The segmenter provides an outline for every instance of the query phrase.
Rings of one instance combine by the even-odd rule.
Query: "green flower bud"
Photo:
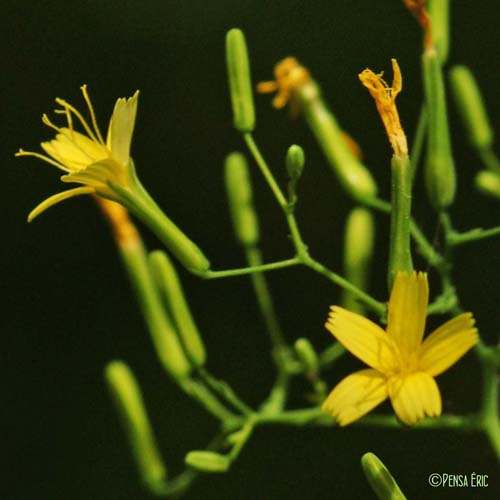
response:
[[[175,269],[171,261],[163,251],[160,250],[149,253],[149,263],[157,285],[162,292],[182,343],[188,357],[192,361],[195,366],[199,367],[204,365],[206,358],[206,352],[200,334],[191,314],[190,310],[184,295],[182,287]]]
[[[375,233],[373,217],[371,212],[364,208],[359,207],[352,210],[347,218],[345,229],[344,248],[344,274],[347,280],[362,290],[366,290],[368,280],[369,266],[373,253]],[[363,313],[364,309],[361,303],[348,291],[344,289],[343,294],[342,303],[345,308],[358,313]]]
[[[243,133],[252,132],[255,126],[255,116],[249,59],[244,35],[242,31],[238,29],[231,29],[226,36],[226,61],[228,73],[230,91],[233,113],[233,120],[235,128]]]
[[[253,206],[252,197],[252,188],[246,160],[242,153],[234,152],[227,156],[225,163],[225,182],[226,188],[234,230],[237,238],[240,243],[245,246],[253,246],[257,244],[259,240],[259,226],[257,216]]]
[[[428,116],[428,129],[427,154],[425,168],[425,176],[427,192],[430,201],[438,211],[446,208],[454,202],[456,188],[456,180],[455,167],[451,149],[444,82],[441,65],[435,50],[427,50],[423,55],[424,86]]]
[[[295,182],[300,178],[302,174],[304,169],[305,159],[305,154],[303,149],[298,145],[293,145],[288,148],[286,159],[286,165],[288,174],[291,180]]]
[[[429,12],[429,16],[431,20],[431,25],[432,41],[437,51],[441,63],[444,63],[448,59],[449,45],[449,0],[430,0],[428,6]]]
[[[475,179],[475,183],[478,190],[487,195],[499,199],[500,197],[500,175],[497,174],[488,170],[483,170],[476,175]]]
[[[154,344],[157,355],[167,372],[176,380],[181,380],[190,375],[191,366],[182,348],[175,328],[170,317],[163,306],[159,291],[154,281],[147,259],[147,255],[141,241],[133,245],[129,245],[121,249],[122,257],[137,297],[141,310]]]
[[[466,66],[454,66],[450,71],[450,80],[452,92],[458,109],[467,132],[469,140],[474,147],[480,148],[490,147],[493,141],[494,133],[491,127],[479,87],[473,74]]]
[[[106,366],[104,374],[109,389],[119,414],[131,448],[134,459],[144,483],[154,490],[155,484],[166,480],[167,472],[160,455],[144,404],[140,389],[134,376],[127,364],[121,361],[112,361]]]
[[[406,500],[405,496],[401,491],[395,480],[382,462],[378,458],[375,454],[369,452],[363,455],[361,459],[361,462],[364,473],[372,489],[380,500]]]
[[[312,345],[308,339],[304,338],[300,338],[295,341],[294,346],[295,351],[298,357],[306,369],[307,372],[312,373],[316,373],[318,370],[319,361],[318,363],[318,357]]]
[[[185,458],[185,464],[194,469],[205,472],[214,473],[222,473],[227,471],[230,466],[230,459],[226,456],[214,452],[201,450],[196,450],[188,453]]]

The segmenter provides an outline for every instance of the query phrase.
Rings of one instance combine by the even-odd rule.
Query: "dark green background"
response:
[[[116,98],[141,90],[133,153],[141,178],[163,208],[203,249],[216,269],[240,266],[244,261],[232,237],[222,181],[222,163],[226,153],[243,145],[232,127],[224,65],[224,33],[233,26],[244,28],[250,48],[254,81],[270,79],[275,61],[293,54],[311,69],[344,127],[360,142],[384,196],[388,195],[389,148],[372,101],[355,76],[367,66],[390,73],[390,57],[398,57],[406,87],[397,101],[407,134],[413,136],[421,95],[419,60],[421,37],[417,25],[399,1],[170,0],[122,1],[3,1],[2,6],[2,135],[3,293],[2,329],[6,395],[4,402],[6,448],[2,498],[16,500],[117,500],[149,498],[140,485],[100,375],[106,362],[116,357],[128,361],[139,378],[169,471],[179,471],[185,452],[207,443],[217,424],[175,388],[158,365],[106,227],[89,197],[66,201],[27,226],[26,215],[40,200],[62,189],[56,170],[33,159],[13,159],[18,147],[34,150],[52,134],[39,122],[42,113],[51,111],[56,95],[82,107],[79,85],[87,83],[103,129]],[[362,476],[358,460],[365,451],[374,451],[387,463],[410,498],[498,498],[500,492],[499,465],[482,435],[399,430],[284,428],[260,428],[228,475],[201,478],[185,498],[204,500],[356,499],[373,497]],[[208,349],[210,370],[229,381],[252,404],[267,395],[273,374],[268,342],[246,278],[207,283],[181,273]],[[299,220],[314,257],[340,270],[343,221],[351,203],[338,187],[303,122],[271,109],[269,96],[256,98],[258,113],[257,138],[282,184],[286,181],[282,159],[289,144],[298,142],[305,147],[309,161],[301,186]],[[480,80],[497,131],[499,127],[500,50],[496,1],[454,2],[451,62],[469,63]],[[294,269],[268,275],[280,317],[290,340],[307,335],[318,349],[332,342],[322,326],[329,305],[339,300],[339,290],[308,270]],[[454,274],[466,308],[475,312],[483,337],[490,342],[498,340],[499,242],[494,240],[459,249]],[[459,229],[499,224],[500,205],[477,195],[471,182],[478,165],[452,110],[453,134],[460,190],[453,216]],[[479,403],[480,374],[474,356],[470,356],[439,379],[446,412],[472,411]],[[282,217],[266,186],[255,171],[254,180],[267,261],[292,255]],[[426,481],[430,473],[471,473],[490,474],[488,490],[431,489]],[[377,216],[378,230],[372,292],[385,299],[387,218]],[[418,183],[414,201],[415,215],[431,237],[437,225]],[[360,365],[348,355],[326,376],[331,385]],[[291,404],[300,408],[306,387],[297,382]],[[150,248],[157,246],[155,238],[143,231]]]

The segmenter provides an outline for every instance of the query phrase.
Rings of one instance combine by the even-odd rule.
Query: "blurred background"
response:
[[[330,0],[212,0],[79,1],[3,0],[0,32],[2,51],[2,197],[2,332],[6,390],[3,431],[6,444],[2,498],[13,500],[121,500],[149,498],[140,486],[128,449],[102,379],[103,366],[115,357],[128,361],[138,378],[170,474],[180,470],[185,453],[208,443],[217,423],[177,390],[159,366],[106,225],[89,196],[73,199],[52,209],[28,226],[26,216],[39,201],[62,189],[57,170],[35,159],[13,159],[19,147],[34,151],[53,134],[41,124],[41,114],[53,110],[56,95],[84,109],[79,87],[87,82],[102,129],[106,128],[115,99],[140,89],[141,95],[132,151],[140,177],[167,214],[201,246],[215,269],[242,266],[245,260],[232,235],[222,176],[224,155],[244,145],[232,127],[224,60],[224,35],[230,27],[243,28],[249,45],[254,82],[271,79],[275,62],[293,54],[310,69],[343,127],[359,142],[384,197],[389,197],[389,146],[371,98],[356,77],[362,69],[384,70],[391,81],[390,58],[396,56],[403,71],[404,89],[397,102],[408,138],[413,137],[422,95],[420,68],[421,32],[400,1]],[[359,462],[362,453],[373,451],[389,466],[409,498],[499,498],[498,462],[483,435],[429,431],[260,427],[229,474],[202,477],[185,498],[207,500],[353,499],[374,497],[363,478]],[[207,347],[211,372],[229,381],[248,402],[256,404],[268,394],[274,375],[267,339],[247,277],[204,282],[179,270]],[[300,185],[298,220],[314,257],[340,271],[343,224],[352,202],[340,189],[303,121],[272,109],[269,96],[258,96],[256,138],[283,186],[286,181],[284,155],[289,144],[300,143],[306,150],[308,164]],[[496,2],[453,2],[450,63],[468,63],[480,81],[495,130],[500,130],[500,54]],[[332,342],[323,325],[329,305],[339,300],[340,290],[307,269],[293,268],[268,275],[282,325],[290,341],[306,335],[318,350]],[[454,275],[465,308],[474,312],[483,337],[490,343],[498,341],[499,239],[457,249]],[[481,197],[472,186],[479,164],[451,107],[454,146],[459,178],[459,194],[452,213],[457,229],[499,224],[500,203]],[[439,378],[445,412],[460,413],[477,409],[480,395],[480,371],[474,355],[470,355]],[[283,218],[268,188],[254,169],[253,178],[263,237],[262,249],[268,262],[293,255]],[[370,291],[384,301],[389,219],[377,215],[377,247]],[[427,481],[429,473],[471,474],[489,474],[488,489],[431,489]],[[419,179],[415,190],[414,214],[431,239],[437,227]],[[361,364],[349,355],[324,376],[331,385]],[[291,407],[305,406],[306,384],[294,383]],[[151,249],[159,247],[155,238],[144,228],[143,235]],[[417,258],[420,270],[427,266]],[[390,412],[388,404],[378,411]]]

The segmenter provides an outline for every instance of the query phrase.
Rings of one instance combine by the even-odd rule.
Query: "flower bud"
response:
[[[467,132],[469,140],[474,147],[481,149],[492,145],[494,133],[491,127],[479,87],[473,74],[466,66],[454,66],[450,71],[450,80],[452,92],[459,112]]]
[[[304,338],[300,338],[295,341],[294,346],[295,351],[298,357],[306,369],[307,372],[312,373],[316,373],[318,370],[318,357],[313,347],[308,339]]]
[[[228,73],[230,91],[233,113],[233,122],[236,129],[243,133],[252,132],[255,126],[255,116],[249,60],[245,38],[241,30],[234,28],[229,31],[226,36],[226,61]]]
[[[139,240],[135,245],[128,245],[120,249],[122,257],[137,297],[142,313],[147,325],[158,357],[166,371],[178,382],[190,375],[191,366],[183,350],[171,318],[163,306],[159,291],[154,281],[147,259],[147,255],[142,244]]]
[[[227,471],[230,466],[230,461],[228,457],[214,452],[202,450],[196,450],[188,453],[185,458],[185,464],[194,469],[205,472],[214,473],[222,473]]]
[[[429,3],[429,8],[430,26],[432,37],[432,41],[437,51],[439,59],[443,64],[448,58],[449,46],[449,0],[431,0]]]
[[[367,286],[369,266],[373,252],[375,234],[373,217],[370,211],[364,208],[359,207],[352,210],[348,216],[345,227],[344,248],[344,274],[347,280],[360,289],[365,290]],[[342,303],[345,308],[361,314],[364,310],[362,306],[349,291],[344,290],[343,294]]]
[[[293,145],[288,148],[286,159],[286,165],[288,174],[291,180],[295,182],[300,178],[302,174],[304,169],[305,159],[305,154],[303,149],[298,145]]]
[[[240,243],[245,246],[253,246],[257,244],[259,240],[259,226],[257,216],[254,209],[252,199],[252,188],[246,160],[242,153],[234,152],[227,156],[225,163],[225,180],[226,188],[234,230],[237,238]]]
[[[428,116],[428,129],[427,154],[425,168],[425,178],[428,197],[436,210],[441,211],[453,203],[456,190],[456,180],[455,167],[451,147],[446,102],[446,98],[441,65],[435,50],[427,50],[423,55],[424,86]]]
[[[152,429],[144,405],[140,389],[134,376],[127,364],[121,361],[112,361],[105,367],[105,378],[115,404],[120,416],[135,460],[142,478],[147,486],[152,487],[159,482],[164,481],[167,475],[166,469],[160,456]]]
[[[476,175],[475,179],[475,183],[478,190],[487,195],[499,199],[500,197],[500,175],[497,174],[488,170],[483,170]]]
[[[163,251],[154,251],[149,254],[149,262],[153,276],[166,301],[169,312],[174,322],[181,341],[188,357],[197,368],[204,365],[206,358],[206,352],[200,334],[192,316],[176,271],[171,261]]]
[[[361,459],[361,462],[364,473],[372,489],[380,500],[406,500],[405,496],[401,491],[395,480],[385,466],[375,454],[369,452],[364,454]]]

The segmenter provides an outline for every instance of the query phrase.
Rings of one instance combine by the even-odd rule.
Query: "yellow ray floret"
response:
[[[442,408],[440,392],[434,378],[454,364],[478,342],[478,336],[472,313],[464,313],[448,321],[423,340],[429,292],[426,273],[397,273],[388,306],[388,323],[385,331],[377,325],[364,317],[334,305],[325,326],[344,347],[370,367],[347,376],[333,390],[323,404],[323,410],[335,417],[341,426],[349,424],[365,415],[388,397],[399,420],[410,426],[426,416],[435,417],[441,414]]]
[[[40,144],[45,154],[20,149],[16,156],[34,156],[56,167],[66,173],[60,178],[64,182],[82,184],[82,187],[68,190],[50,197],[38,205],[28,216],[28,222],[51,206],[65,199],[82,194],[96,194],[116,200],[117,196],[110,186],[114,184],[129,188],[127,165],[130,159],[130,149],[136,116],[138,97],[138,90],[130,99],[121,98],[117,100],[110,120],[105,142],[98,126],[96,116],[85,85],[81,89],[90,117],[90,124],[76,108],[64,100],[56,97],[56,103],[62,107],[54,113],[65,115],[67,125],[62,127],[55,125],[46,114],[42,118],[43,123],[56,131],[55,139]],[[75,130],[75,121],[79,123],[84,133]]]
[[[371,69],[366,69],[358,75],[360,80],[375,100],[376,106],[385,128],[390,142],[395,154],[402,155],[408,155],[408,150],[406,137],[402,128],[397,108],[395,103],[397,95],[402,91],[402,77],[400,69],[396,59],[392,59],[393,77],[392,86],[389,86],[382,77],[384,73],[376,74]]]

